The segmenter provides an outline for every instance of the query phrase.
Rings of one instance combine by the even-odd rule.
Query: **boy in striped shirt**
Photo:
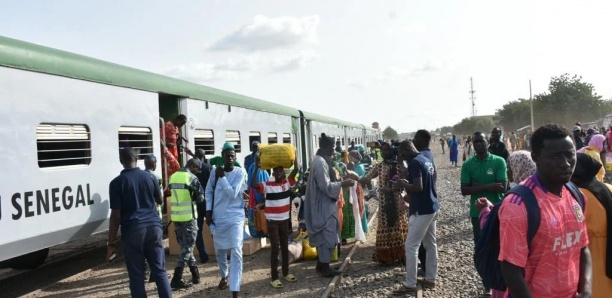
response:
[[[281,288],[283,285],[278,276],[278,263],[279,247],[282,260],[282,273],[285,280],[290,282],[294,282],[298,279],[293,275],[289,273],[288,254],[288,243],[289,227],[288,223],[290,216],[291,209],[290,188],[296,184],[295,177],[300,168],[296,157],[294,161],[294,168],[287,179],[283,167],[279,167],[273,168],[272,174],[275,180],[262,183],[257,182],[257,175],[253,176],[251,187],[265,196],[258,208],[264,208],[267,221],[267,227],[271,244],[271,286],[275,288]],[[259,167],[259,160],[255,161],[255,172]]]

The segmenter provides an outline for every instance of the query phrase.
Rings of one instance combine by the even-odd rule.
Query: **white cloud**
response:
[[[360,80],[348,80],[347,83],[352,86],[362,88],[374,85],[378,85],[383,83],[395,81],[403,78],[425,74],[425,73],[439,71],[443,69],[445,65],[444,63],[436,60],[430,60],[420,65],[413,67],[406,68],[390,67],[385,71],[381,73],[376,74],[369,78]]]
[[[274,18],[259,15],[254,18],[250,24],[243,25],[233,32],[227,35],[208,47],[208,51],[238,51],[249,52],[294,46],[300,44],[316,43],[318,41],[317,36],[317,29],[320,20],[318,15],[308,16],[299,18],[286,16]]]
[[[238,79],[245,75],[256,73],[273,73],[291,71],[306,67],[312,63],[317,57],[316,53],[310,52],[302,52],[297,54],[277,57],[272,59],[259,56],[250,56],[239,60],[231,59],[214,63],[204,63],[182,64],[173,66],[165,69],[161,73],[174,77],[194,82],[201,82]]]

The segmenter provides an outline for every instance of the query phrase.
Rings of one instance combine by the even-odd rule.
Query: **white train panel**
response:
[[[108,226],[109,207],[108,184],[122,169],[118,159],[119,132],[120,126],[127,126],[150,129],[151,133],[147,135],[149,151],[159,152],[158,111],[157,94],[15,69],[0,67],[0,97],[2,105],[0,131],[0,164],[4,167],[0,177],[0,260],[2,260],[105,230]],[[73,147],[67,151],[64,145]]]
[[[273,143],[296,143],[295,137],[292,132],[292,117],[264,112],[251,110],[233,106],[229,108],[225,105],[208,102],[208,107],[206,101],[187,99],[181,103],[181,109],[188,118],[189,126],[186,133],[190,149],[194,150],[196,142],[201,144],[202,138],[198,137],[205,130],[212,131],[214,138],[214,144],[207,144],[207,158],[220,155],[222,146],[226,141],[230,141],[238,145],[236,132],[239,132],[239,138],[240,152],[236,152],[237,159],[242,165],[245,157],[250,153],[250,139],[259,136],[260,142],[264,144]]]

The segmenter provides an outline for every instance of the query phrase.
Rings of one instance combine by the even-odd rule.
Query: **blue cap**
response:
[[[157,160],[156,156],[154,154],[150,154],[150,155],[145,156],[145,159],[154,160],[152,159]]]
[[[230,142],[225,142],[222,148],[222,151],[229,150],[235,150],[235,149],[234,145]]]

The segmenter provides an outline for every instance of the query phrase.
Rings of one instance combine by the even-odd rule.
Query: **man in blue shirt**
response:
[[[437,170],[434,158],[432,153],[429,147],[431,140],[431,135],[428,130],[421,129],[416,132],[413,139],[413,143],[417,150],[431,161],[434,171],[433,181],[434,183],[434,189],[437,178]],[[425,265],[426,261],[426,251],[422,244],[419,246],[418,256],[421,267],[422,272],[418,272],[421,274],[427,270]]]
[[[162,204],[162,195],[157,181],[151,174],[137,167],[137,157],[135,153],[129,146],[120,150],[120,161],[124,168],[120,175],[111,181],[109,188],[109,193],[111,214],[109,224],[108,246],[106,258],[107,262],[111,261],[111,256],[116,255],[115,243],[118,229],[120,224],[126,265],[130,281],[130,291],[132,297],[146,297],[145,286],[145,258],[151,269],[151,275],[156,283],[159,297],[171,297],[171,289],[165,269],[165,254],[162,239],[163,232],[162,225],[155,203]]]
[[[197,222],[198,232],[195,245],[198,250],[200,261],[202,263],[207,263],[209,259],[208,253],[206,253],[203,239],[202,230],[204,222],[206,209],[206,205],[205,201],[197,203],[197,214],[198,212]],[[199,161],[200,171],[195,174],[203,189],[205,189],[211,172],[212,167],[206,163],[205,151],[202,149],[197,149],[195,152],[194,157]]]
[[[435,287],[435,283],[437,275],[437,267],[438,259],[436,239],[436,222],[439,207],[434,182],[434,170],[433,163],[423,154],[418,152],[414,145],[411,141],[405,141],[400,144],[400,155],[409,157],[408,174],[408,180],[402,179],[398,180],[394,188],[398,190],[403,189],[409,193],[409,229],[405,245],[406,251],[406,281],[403,288],[398,291],[402,294],[409,292],[416,293],[417,275],[417,259],[418,249],[422,241],[426,254],[426,274],[425,278],[418,281],[427,287]]]
[[[250,167],[253,163],[255,161],[255,157],[256,157],[259,151],[259,146],[260,142],[256,140],[251,143],[251,154],[250,154],[245,157],[244,164],[244,169],[248,171]]]

